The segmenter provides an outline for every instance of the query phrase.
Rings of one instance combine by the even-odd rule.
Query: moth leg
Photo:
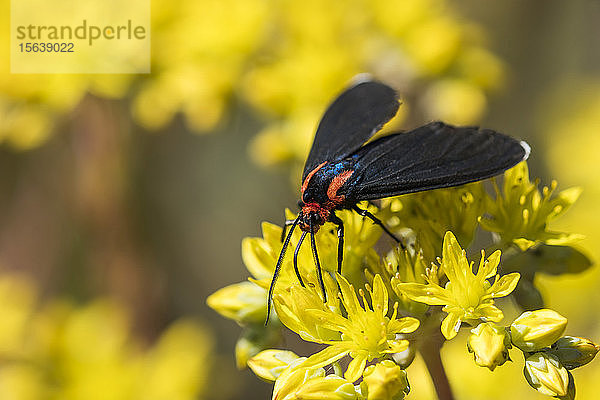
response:
[[[367,217],[373,221],[377,225],[381,227],[384,231],[386,233],[396,241],[400,245],[402,249],[406,248],[403,242],[394,235],[379,219],[367,210],[360,209],[358,206],[354,205],[353,210],[363,217]]]
[[[344,225],[342,220],[336,215],[333,213],[330,219],[331,222],[337,225],[338,247],[338,263],[337,271],[340,275],[342,271],[343,250],[344,248]]]
[[[297,262],[299,250],[302,244],[307,233],[306,231],[303,231],[298,243],[294,252],[293,263],[294,269],[298,279],[302,287],[306,287],[305,286],[299,271]]]
[[[327,300],[326,292],[324,283],[322,275],[322,272],[316,246],[315,235],[313,228],[312,220],[311,218],[309,224],[310,230],[311,244],[313,256],[315,262],[317,275],[322,292],[323,297],[323,301],[326,302]]]
[[[280,241],[283,242],[286,234],[286,231],[288,226],[292,226],[295,222],[297,220],[285,220],[282,230],[281,237]]]

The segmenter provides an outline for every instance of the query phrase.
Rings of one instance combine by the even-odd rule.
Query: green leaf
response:
[[[591,260],[584,254],[580,251],[570,246],[553,246],[544,244],[540,244],[532,248],[507,260],[503,264],[503,272],[517,271],[531,277],[532,281],[534,273],[541,272],[553,275],[558,275],[570,273],[579,273],[588,269],[592,264]]]

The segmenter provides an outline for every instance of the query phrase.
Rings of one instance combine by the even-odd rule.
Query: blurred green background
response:
[[[0,67],[0,399],[196,399],[270,398],[271,386],[258,381],[250,372],[234,370],[233,347],[241,329],[206,307],[205,298],[217,289],[247,277],[239,252],[242,237],[259,235],[261,221],[282,222],[284,207],[295,207],[301,166],[323,108],[357,73],[368,72],[399,89],[404,103],[392,127],[406,129],[437,119],[458,124],[479,124],[526,140],[531,144],[530,173],[547,184],[557,178],[561,188],[583,186],[583,197],[561,221],[563,229],[587,235],[581,246],[596,261],[600,252],[600,162],[600,0],[545,0],[481,2],[473,0],[321,1],[152,0],[152,74],[146,75],[10,75],[7,56]],[[476,367],[463,347],[450,345],[444,352],[451,381],[460,399],[497,398],[540,398],[521,377],[517,362],[492,372]],[[570,319],[567,331],[600,340],[598,268],[581,275],[559,279],[542,277],[538,282],[550,306]],[[575,373],[580,399],[593,398],[600,373],[597,363]],[[425,373],[408,371],[414,399],[434,398]],[[0,50],[8,55],[9,0],[0,0]]]

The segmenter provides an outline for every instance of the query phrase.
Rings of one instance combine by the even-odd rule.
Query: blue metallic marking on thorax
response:
[[[324,204],[328,202],[327,190],[334,177],[347,170],[353,169],[355,162],[353,157],[327,164],[326,164],[315,173],[311,178],[306,189],[303,194],[302,199],[303,203],[313,203]]]

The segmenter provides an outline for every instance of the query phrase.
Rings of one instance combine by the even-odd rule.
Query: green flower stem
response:
[[[441,359],[440,352],[442,346],[445,341],[438,328],[437,332],[422,339],[420,346],[419,351],[424,361],[432,380],[439,400],[455,400]]]

